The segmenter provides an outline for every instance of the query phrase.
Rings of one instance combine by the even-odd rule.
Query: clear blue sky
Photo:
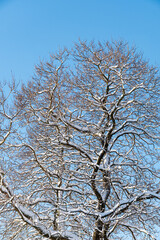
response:
[[[28,81],[33,74],[34,66],[41,59],[47,59],[49,54],[64,46],[71,47],[78,38],[89,40],[117,40],[122,39],[128,41],[130,45],[135,44],[137,48],[143,52],[145,57],[153,64],[160,66],[160,0],[0,0],[0,81],[11,79],[11,71],[18,81]]]

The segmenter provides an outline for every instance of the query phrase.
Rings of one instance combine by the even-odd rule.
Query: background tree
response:
[[[23,85],[21,89],[14,93],[14,104],[10,111],[6,105],[7,99],[1,91],[1,154],[0,215],[2,224],[1,231],[2,239],[58,239],[65,240],[90,239],[94,240],[129,239],[156,239],[155,235],[159,221],[160,210],[159,205],[160,196],[159,177],[159,160],[158,149],[160,136],[159,93],[160,80],[157,69],[149,65],[134,48],[129,48],[127,44],[122,42],[89,43],[80,41],[71,51],[65,50],[51,56],[50,61],[37,65],[34,77],[27,85]]]

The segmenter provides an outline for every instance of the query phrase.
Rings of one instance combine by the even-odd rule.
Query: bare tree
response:
[[[6,99],[2,93],[1,100],[1,137],[0,141],[1,157],[0,199],[0,217],[2,224],[0,230],[2,239],[28,239],[76,240],[81,239],[86,240],[137,239],[156,239],[156,233],[160,215],[159,158],[158,148],[160,137],[159,93],[160,81],[157,69],[153,67],[133,48],[129,48],[127,44],[122,42],[89,43],[80,41],[71,51],[65,50],[51,56],[50,61],[37,65],[33,79],[14,94],[14,103],[11,110],[5,105]]]

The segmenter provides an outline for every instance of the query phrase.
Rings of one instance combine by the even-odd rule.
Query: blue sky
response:
[[[98,40],[103,41],[112,39],[117,40],[121,39],[129,42],[130,46],[133,44],[144,53],[145,58],[149,59],[152,64],[160,66],[160,0],[0,0],[0,81],[10,80],[13,73],[16,80],[25,82],[30,79],[33,74],[34,67],[40,60],[47,59],[50,53],[54,52],[60,47],[70,47],[80,38],[83,40]]]

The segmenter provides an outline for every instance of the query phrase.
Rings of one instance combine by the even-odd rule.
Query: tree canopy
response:
[[[9,84],[7,91],[5,86],[1,86],[0,99],[0,149],[1,153],[0,162],[1,169],[0,174],[0,233],[3,239],[16,239],[87,240],[100,240],[144,239],[155,239],[158,228],[160,212],[160,188],[159,183],[160,175],[159,154],[160,132],[160,104],[159,100],[160,90],[160,79],[158,69],[150,65],[136,49],[121,41],[99,43],[83,41],[79,41],[71,50],[65,49],[51,55],[48,62],[41,62],[35,68],[34,76],[28,83],[16,88],[15,83]]]

